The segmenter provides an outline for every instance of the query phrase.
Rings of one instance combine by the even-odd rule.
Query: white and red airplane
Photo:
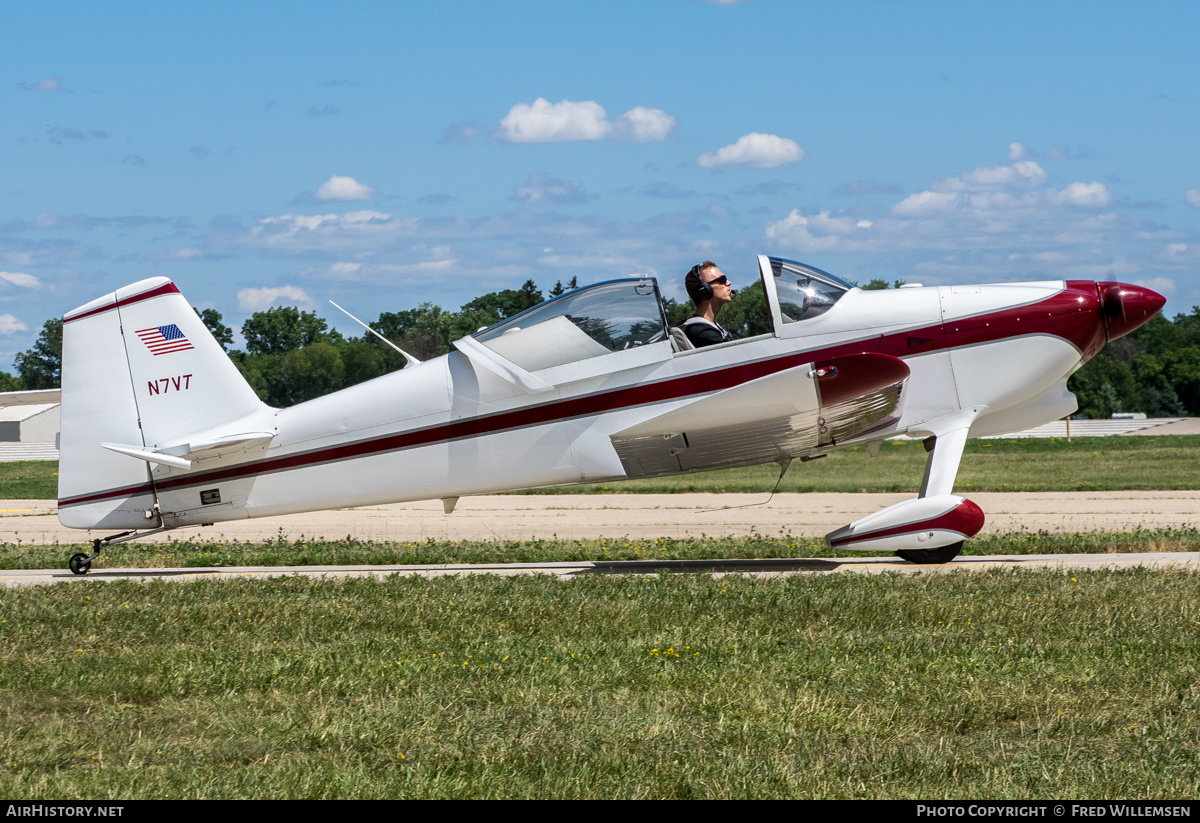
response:
[[[1106,343],[1144,324],[1166,301],[1152,290],[1116,282],[1062,281],[864,291],[811,266],[759,255],[758,264],[774,332],[696,350],[667,325],[656,280],[648,276],[608,281],[569,292],[455,342],[455,352],[290,408],[275,409],[261,402],[173,283],[165,278],[146,279],[88,303],[64,316],[58,518],[66,527],[125,531],[93,542],[93,553],[72,556],[71,571],[85,574],[103,546],[167,529],[324,509],[441,498],[448,514],[460,496],[688,472],[814,458],[850,444],[867,444],[872,455],[885,437],[922,437],[929,453],[919,495],[829,533],[830,546],[858,551],[893,552],[914,563],[948,563],[984,523],[980,507],[952,492],[966,438],[1016,431],[1060,418],[1077,408],[1065,380]]]

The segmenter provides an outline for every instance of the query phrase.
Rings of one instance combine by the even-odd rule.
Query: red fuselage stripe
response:
[[[802,364],[873,351],[898,357],[1034,334],[1048,334],[1068,340],[1088,357],[1102,346],[1106,337],[1098,315],[1099,300],[1093,282],[1090,297],[1075,286],[1032,304],[844,343],[824,349],[807,351],[590,395],[512,410],[227,468],[157,482],[160,491],[203,485],[241,477],[299,469],[323,463],[340,461],[577,418],[719,391]],[[153,491],[150,483],[136,487],[109,490],[58,501],[61,507]],[[908,341],[916,339],[928,341],[912,347]]]

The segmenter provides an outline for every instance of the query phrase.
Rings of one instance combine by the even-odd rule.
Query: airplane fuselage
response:
[[[70,405],[70,366],[64,361],[64,461],[59,506],[62,523],[79,528],[123,529],[193,525],[306,511],[567,485],[784,460],[893,436],[939,434],[938,422],[968,412],[969,437],[1014,431],[1062,417],[1076,409],[1065,379],[1100,349],[1124,319],[1106,321],[1104,289],[1115,284],[1055,282],[845,291],[827,311],[799,322],[788,319],[774,291],[769,292],[776,333],[683,352],[669,337],[527,371],[469,339],[452,353],[290,408],[274,409],[236,397],[248,412],[220,419],[221,404],[208,396],[217,378],[182,355],[150,360],[157,372],[129,360],[138,425],[122,436],[134,446],[95,445],[82,435],[71,441],[72,426],[83,432],[85,412]],[[693,423],[686,409],[704,398],[819,371],[814,365],[832,362],[848,370],[906,369],[891,392],[860,392],[881,408],[870,415],[849,404],[856,426],[830,431],[829,407],[797,402],[792,410],[728,418],[699,405]],[[122,328],[150,324],[127,315],[154,307],[135,287],[109,296]],[[1145,290],[1127,292],[1125,302],[1153,315],[1162,299]],[[67,315],[66,322],[104,314],[103,299]],[[659,419],[672,421],[659,438],[635,435]],[[732,398],[767,397],[751,388]],[[98,471],[88,460],[102,460],[112,471]],[[866,353],[882,357],[860,361],[844,360]]]

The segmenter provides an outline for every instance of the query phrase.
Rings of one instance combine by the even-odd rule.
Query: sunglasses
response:
[[[727,276],[721,274],[721,276],[710,281],[706,281],[709,286],[721,284],[719,285],[728,285],[729,281]]]

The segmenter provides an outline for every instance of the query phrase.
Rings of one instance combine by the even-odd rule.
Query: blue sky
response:
[[[578,278],[581,284],[639,272],[657,275],[666,292],[680,297],[682,273],[704,257],[715,259],[738,285],[752,281],[756,252],[800,259],[851,279],[898,278],[927,284],[1110,277],[1151,286],[1167,295],[1169,316],[1200,304],[1200,173],[1195,152],[1200,123],[1200,68],[1194,47],[1200,4],[1178,2],[775,2],[413,2],[401,3],[3,3],[0,42],[0,370],[34,341],[43,321],[122,285],[155,275],[170,276],[196,306],[216,308],[235,329],[253,311],[282,303],[315,310],[346,331],[355,331],[327,301],[332,298],[365,319],[430,301],[452,309],[485,291]]]

